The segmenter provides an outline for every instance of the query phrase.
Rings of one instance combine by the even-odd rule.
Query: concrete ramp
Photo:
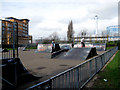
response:
[[[59,57],[57,58],[62,59],[67,59],[80,60],[85,60],[97,55],[96,48],[73,48],[66,53],[66,54]]]
[[[27,82],[38,79],[40,78],[33,75],[28,71],[27,70],[23,65],[19,58],[14,58],[16,59],[10,58],[12,59],[3,59],[2,62],[2,78],[3,82],[5,85],[5,86],[9,84],[16,86],[23,84],[26,82]]]

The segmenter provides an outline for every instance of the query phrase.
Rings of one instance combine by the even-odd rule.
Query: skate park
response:
[[[16,37],[16,42],[15,39],[15,34],[13,34],[13,43],[9,45],[2,43],[2,50],[0,53],[2,57],[1,56],[2,65],[1,63],[2,73],[2,77],[1,75],[2,82],[2,86],[5,90],[9,88],[14,90],[15,89],[21,90],[22,89],[28,89],[26,90],[32,89],[36,89],[41,88],[39,89],[62,88],[78,88],[82,87],[85,83],[89,81],[89,79],[95,75],[105,64],[112,56],[117,50],[117,46],[109,50],[105,51],[105,43],[103,46],[99,44],[100,45],[94,44],[85,44],[85,47],[82,47],[81,43],[76,43],[72,48],[71,45],[72,43],[61,44],[57,43],[55,44],[55,48],[54,52],[51,53],[52,49],[51,48],[51,44],[46,45],[44,44],[38,45],[38,46],[37,50],[33,49],[27,49],[27,46],[19,48],[18,41],[18,37]]]
[[[18,85],[17,89],[26,88],[30,87],[31,86],[36,84],[36,83],[44,81],[60,73],[77,65],[86,61],[86,60],[91,58],[97,55],[104,53],[106,51],[97,51],[95,47],[89,47],[86,45],[88,47],[83,48],[79,47],[79,45],[76,46],[78,47],[71,48],[71,49],[66,51],[58,49],[57,54],[55,52],[55,57],[51,58],[52,55],[51,52],[47,52],[52,50],[44,50],[44,52],[42,48],[42,53],[39,49],[37,53],[36,50],[28,50],[24,51],[22,50],[18,50],[19,58],[19,59],[14,62],[16,62],[18,63],[18,67],[20,67],[23,69],[19,69],[18,72],[19,72],[19,70],[23,72],[19,73],[18,73],[18,77],[20,73],[21,74],[20,77],[23,75],[22,79],[19,82],[19,78],[17,84],[21,83]],[[31,79],[29,82],[29,80],[22,85],[21,82],[23,83],[23,82],[25,78]],[[3,53],[3,57],[5,58],[4,56],[8,55],[11,51]],[[10,63],[10,61],[7,60],[6,62],[4,59],[3,64],[5,64]],[[3,74],[4,77],[10,78],[5,75]],[[25,73],[29,73],[29,74],[24,76]],[[10,72],[14,73],[14,70],[10,71]],[[3,68],[3,70],[6,70],[8,67],[7,68]],[[14,83],[13,80],[10,82]],[[13,61],[11,60],[11,64]],[[13,77],[14,79],[14,75],[12,75]],[[60,54],[59,52],[60,50]],[[49,45],[48,46],[49,48]],[[77,54],[74,54],[75,53]]]

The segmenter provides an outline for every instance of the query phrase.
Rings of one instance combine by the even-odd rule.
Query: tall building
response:
[[[119,25],[115,25],[113,26],[109,26],[105,29],[107,30],[107,35],[112,36],[118,36],[118,28],[119,28],[120,28],[120,25],[119,27],[117,26]]]
[[[13,36],[12,38],[13,34],[13,28],[15,32],[15,37],[17,34],[17,32],[16,32],[18,29],[18,44],[28,44],[28,43],[30,39],[32,43],[32,36],[30,36],[28,30],[29,32],[29,20],[27,19],[19,19],[11,17],[8,17],[4,19],[1,19],[1,23],[2,35],[2,43],[6,44],[10,44],[14,42],[12,42],[13,40]],[[15,39],[16,41],[16,38]]]

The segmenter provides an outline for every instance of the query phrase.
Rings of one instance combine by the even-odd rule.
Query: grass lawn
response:
[[[27,47],[27,49],[37,49],[37,47]]]
[[[92,88],[106,88],[107,89],[112,88],[116,89],[114,88],[119,88],[120,90],[120,51],[118,51],[118,52],[115,56],[113,60],[109,63],[103,71],[99,72],[98,77],[98,78],[93,85]],[[105,83],[104,79],[108,79],[107,80]]]
[[[114,47],[115,46],[109,46],[111,47],[106,47],[107,51],[108,50]]]

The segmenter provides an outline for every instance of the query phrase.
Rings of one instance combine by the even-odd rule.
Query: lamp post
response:
[[[98,15],[96,15],[94,19],[95,19],[96,23],[96,30],[95,37],[96,35],[96,40],[97,42],[98,30]]]
[[[96,35],[98,35],[98,15],[95,16],[96,24]]]

